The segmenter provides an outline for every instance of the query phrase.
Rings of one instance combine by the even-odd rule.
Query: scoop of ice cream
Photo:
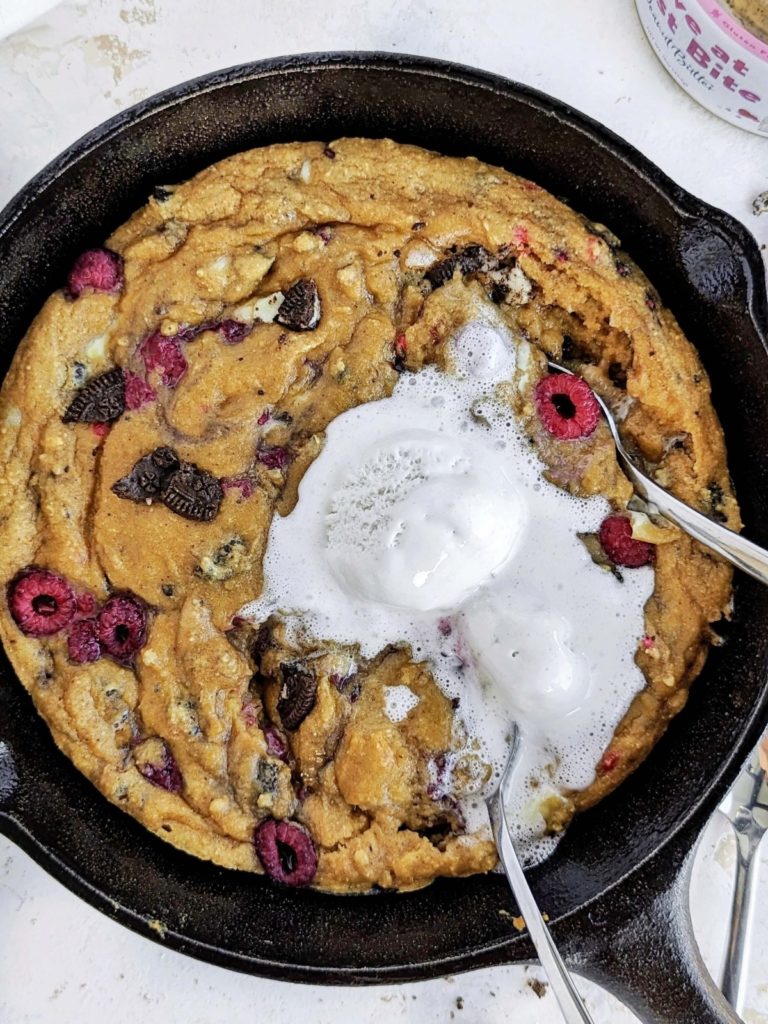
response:
[[[499,460],[480,445],[424,430],[412,429],[389,434],[354,460],[335,491],[327,517],[326,557],[337,580],[347,592],[370,601],[423,611],[456,608],[510,559],[522,537],[528,512],[520,491],[499,467]]]

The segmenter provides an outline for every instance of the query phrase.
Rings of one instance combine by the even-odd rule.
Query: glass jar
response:
[[[695,99],[713,113],[733,124],[752,132],[768,136],[768,0],[636,0],[637,11],[644,30],[659,59],[675,80]]]

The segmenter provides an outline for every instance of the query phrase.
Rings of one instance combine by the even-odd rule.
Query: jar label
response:
[[[749,32],[715,0],[636,0],[638,13],[645,32],[659,58],[669,72],[686,91],[708,109],[731,123],[760,134],[768,135],[768,45]]]
[[[736,18],[716,0],[699,0],[700,5],[719,27],[737,43],[739,43],[760,59],[768,62],[768,42],[760,39],[752,33]]]

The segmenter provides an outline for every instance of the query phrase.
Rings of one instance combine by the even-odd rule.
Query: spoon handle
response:
[[[731,911],[731,925],[728,939],[721,992],[739,1015],[743,1017],[749,969],[749,945],[758,867],[757,853],[759,842],[737,831],[737,871]]]
[[[501,798],[497,795],[493,802],[492,819],[499,858],[516,899],[542,966],[547,974],[548,980],[558,1002],[566,1024],[593,1024],[593,1020],[588,1012],[564,962],[557,949],[529,887],[509,834]]]
[[[757,750],[745,767],[735,785],[720,805],[720,810],[733,826],[737,844],[736,878],[732,903],[731,922],[723,974],[722,993],[737,1013],[743,1017],[748,975],[750,935],[759,859],[758,854],[761,841],[768,828],[768,735],[767,732]]]
[[[735,566],[757,579],[764,584],[768,584],[768,551],[760,546],[700,513],[675,497],[640,471],[629,458],[623,448],[618,448],[619,459],[625,472],[632,482],[637,493],[644,499],[656,507],[661,514],[691,536],[724,558]]]

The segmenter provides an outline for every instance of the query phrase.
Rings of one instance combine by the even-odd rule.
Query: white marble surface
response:
[[[715,119],[681,93],[656,62],[640,31],[630,0],[361,0],[75,0],[57,5],[0,44],[0,204],[64,147],[100,121],[157,90],[214,69],[267,56],[325,49],[380,49],[439,56],[495,71],[552,93],[599,120],[636,145],[684,187],[741,218],[765,246],[768,241],[768,215],[757,220],[749,212],[752,196],[768,187],[768,152],[765,141]],[[196,1024],[243,1019],[324,1024],[341,1019],[377,1022],[514,1021],[520,1024],[554,1024],[561,1019],[549,992],[540,1000],[529,984],[535,969],[499,968],[431,982],[358,991],[293,986],[240,976],[190,960],[135,936],[77,900],[4,839],[0,842],[0,1023],[65,1022],[127,1024],[143,1017]],[[693,914],[706,960],[717,970],[721,958],[724,920],[729,905],[734,845],[723,820],[716,816],[702,840],[692,891]],[[768,915],[760,912],[768,897],[768,866],[764,862],[747,1022],[768,1024]],[[52,5],[44,0],[0,0],[0,35]],[[586,983],[584,989],[597,1024],[621,1024],[635,1019],[612,999]]]

